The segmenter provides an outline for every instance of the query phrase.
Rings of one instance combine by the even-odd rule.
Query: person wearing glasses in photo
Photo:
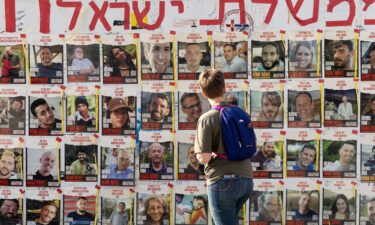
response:
[[[202,115],[202,103],[197,93],[184,93],[180,99],[181,109],[184,114],[186,114],[186,118],[185,119],[181,118],[179,122],[191,122],[196,123],[201,115]]]

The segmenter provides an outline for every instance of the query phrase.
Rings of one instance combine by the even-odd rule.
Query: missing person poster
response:
[[[38,224],[59,225],[61,219],[60,215],[61,204],[60,195],[56,189],[45,189],[39,188],[41,189],[28,189],[26,192],[26,225]]]
[[[208,215],[209,211],[208,206],[208,199],[206,189],[204,185],[200,182],[189,181],[187,182],[181,182],[176,184],[174,188],[174,195],[175,203],[174,218],[175,218],[174,225],[184,225],[197,224],[208,225]]]
[[[358,207],[359,215],[359,220],[360,224],[368,225],[372,225],[375,224],[375,186],[366,184],[360,183],[358,187],[359,209]]]
[[[158,131],[160,132],[152,131],[142,131],[139,135],[139,175],[140,180],[174,180],[174,161],[175,149],[173,140],[172,135],[170,131]]]
[[[138,73],[137,69],[138,63],[138,52],[136,42],[134,37],[130,34],[113,34],[109,35],[102,35],[102,39],[103,73],[103,84],[138,84]]]
[[[288,130],[286,135],[287,169],[287,177],[315,177],[320,178],[320,136],[317,132],[321,131],[305,130],[299,129],[297,130]]]
[[[282,84],[281,86],[281,81],[257,81],[255,80],[250,83],[250,110],[251,120],[254,128],[283,128],[284,118],[284,89]]]
[[[361,89],[360,96],[360,128],[361,132],[374,132],[375,130],[375,83],[367,82],[362,82],[360,85],[360,91]]]
[[[0,87],[0,135],[25,135],[26,125],[26,91],[24,87],[16,85],[8,87],[6,86]]]
[[[60,158],[61,145],[62,139],[59,137],[35,137],[31,138],[26,138],[26,186],[31,187],[60,187]]]
[[[87,225],[94,225],[98,218],[98,209],[99,211],[98,200],[99,200],[96,191],[97,189],[92,185],[75,184],[74,186],[68,186],[64,187],[63,198],[63,211],[62,209],[64,225],[74,225],[78,224]]]
[[[172,218],[172,214],[170,213],[172,209],[172,197],[167,183],[163,182],[153,182],[152,181],[145,183],[141,183],[137,185],[136,194],[137,209],[136,210],[136,225],[145,225],[154,223],[165,224],[169,224]],[[155,209],[157,209],[157,213],[155,213]]]
[[[280,181],[274,180],[264,181],[266,180],[254,180],[254,187],[253,192],[250,198],[249,215],[249,225],[282,225],[284,220],[284,216],[283,197],[283,187],[280,183]]]
[[[1,71],[0,84],[26,84],[26,46],[24,45],[24,41],[20,34],[2,34],[0,38],[0,51],[2,59],[1,60],[2,69]]]
[[[101,174],[101,186],[134,186],[135,182],[135,140],[131,137],[101,137],[101,149],[100,147],[101,154]]]
[[[289,67],[288,76],[290,78],[317,78],[322,77],[321,73],[322,67],[322,44],[318,32],[310,31],[296,31],[294,32],[288,32],[288,69]]]
[[[356,178],[357,164],[357,150],[358,130],[343,129],[335,130],[327,130],[323,131],[322,135],[323,153],[323,178]]]
[[[321,194],[320,185],[316,182],[321,182],[312,179],[306,180],[295,180],[289,180],[285,183],[286,193],[286,208],[285,212],[287,224],[295,225],[300,224],[304,225],[313,224],[319,224],[320,212],[320,192]]]
[[[0,177],[0,186],[23,186],[24,174],[24,155],[23,151],[24,143],[24,137],[8,136],[0,136],[0,172],[1,170]]]
[[[327,30],[324,34],[324,38],[325,54],[324,58],[325,62],[325,78],[351,77],[357,77],[357,74],[355,74],[355,66],[359,63],[355,61],[356,59],[355,54],[357,54],[358,50],[356,41],[354,37],[355,36],[354,31],[346,30]]]
[[[357,205],[356,194],[356,182],[349,180],[325,180],[323,186],[323,225],[336,224],[341,225],[345,224],[349,224],[353,225],[356,224]]]
[[[375,180],[375,134],[360,134],[360,170],[361,182],[374,182]]]
[[[2,187],[0,191],[0,207],[4,213],[5,215],[0,217],[0,223],[2,224],[17,225],[22,225],[24,212],[23,210],[24,206],[23,197],[25,197],[21,194],[25,190],[18,188]]]
[[[64,111],[63,90],[61,87],[55,86],[49,86],[46,85],[42,86],[32,86],[28,87],[29,103],[29,136],[57,136],[63,134],[63,125],[62,121],[64,117]]]
[[[248,112],[248,94],[247,89],[248,91],[248,86],[247,81],[230,79],[231,80],[227,79],[226,81],[225,79],[225,88],[224,101],[231,105],[237,106],[244,110],[244,111]]]
[[[364,81],[371,81],[375,80],[375,42],[374,38],[375,36],[375,32],[373,31],[363,31],[365,32],[361,32],[361,36],[360,47],[361,50],[360,55],[360,61],[361,65],[360,69],[361,73],[361,80]]]
[[[141,126],[142,130],[168,130],[172,129],[172,122],[174,118],[174,92],[172,92],[172,87],[170,82],[162,81],[155,81],[151,82],[142,82],[141,103],[141,118],[142,124]]]
[[[178,180],[205,180],[204,173],[204,165],[200,164],[196,156],[194,149],[194,145],[196,133],[195,131],[178,131],[176,134],[177,148],[178,166]]]
[[[284,131],[276,130],[256,130],[257,144],[257,151],[251,158],[253,170],[253,178],[264,179],[272,178],[275,179],[282,179],[283,177],[284,139]]]
[[[66,131],[72,133],[95,132],[99,132],[99,97],[97,87],[93,86],[68,86],[65,91],[66,105]]]
[[[280,32],[272,31],[265,31],[263,32],[260,31],[252,33],[251,44],[251,58],[252,78],[255,79],[273,79],[271,78],[280,79],[285,78],[285,54],[286,50],[284,41],[282,40],[282,36]]]
[[[126,188],[120,187],[122,188],[108,188],[102,189],[100,193],[101,199],[101,220],[102,224],[112,224],[116,225],[117,224],[121,225],[134,224],[134,206],[135,208],[134,199],[134,195],[130,188]]]
[[[64,83],[64,42],[64,38],[56,35],[35,35],[28,37],[29,64],[30,78],[30,84],[60,84]]]
[[[199,85],[197,82],[183,81],[179,81],[178,86],[178,130],[195,130],[197,122],[200,116],[211,108],[209,103],[207,99],[203,96]]]
[[[352,79],[329,79],[325,81],[324,86],[325,90],[324,111],[324,118],[325,116],[324,125],[326,127],[358,127],[358,96],[356,88],[355,83]]]
[[[71,34],[66,37],[67,67],[67,73],[68,83],[96,82],[100,82],[100,47],[98,38],[95,37],[95,35],[87,34],[88,35],[80,34]]]
[[[102,97],[102,135],[136,135],[137,107],[137,102],[140,93],[138,88],[133,85],[129,85],[125,86],[121,85],[122,86],[105,86],[101,89]]]
[[[169,33],[143,33],[140,37],[140,43],[141,65],[141,80],[174,80],[174,68],[173,47],[172,38]]]
[[[76,136],[67,135],[64,137],[65,143],[64,154],[65,152],[65,159],[64,157],[62,168],[64,168],[65,176],[64,178],[65,182],[97,182],[98,178],[98,152],[97,139],[96,135],[81,134]]]
[[[178,76],[178,80],[199,80],[199,74],[205,70],[211,67],[211,50],[210,45],[208,41],[208,34],[203,32],[199,33],[180,33],[176,35],[177,40],[177,44]]]
[[[214,57],[214,68],[218,69],[224,73],[224,78],[229,79],[248,79],[248,35],[243,33],[237,32],[215,32],[213,35]]]
[[[320,85],[318,81],[309,81],[295,80],[288,83],[288,128],[317,128],[321,127],[321,96]]]

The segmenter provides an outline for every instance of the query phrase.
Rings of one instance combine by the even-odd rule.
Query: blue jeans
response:
[[[238,225],[238,220],[237,216],[244,203],[248,200],[252,192],[253,188],[253,178],[246,178],[230,175],[233,177],[228,177],[226,176],[222,179],[212,184],[207,186],[209,204],[214,221],[216,225]]]

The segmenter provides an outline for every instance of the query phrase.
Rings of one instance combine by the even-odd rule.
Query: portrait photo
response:
[[[257,151],[251,158],[254,175],[255,178],[265,173],[258,173],[255,171],[267,171],[267,177],[263,178],[282,178],[283,164],[283,142],[279,141],[266,141],[261,143],[257,143]]]
[[[325,92],[324,114],[325,116],[325,126],[336,127],[356,127],[358,124],[357,120],[358,120],[358,102],[356,91],[355,89],[341,90],[327,89],[326,87]]]
[[[18,199],[15,198],[11,199],[0,199],[0,224],[6,224],[13,225],[22,224],[23,210],[23,202],[21,198]]]
[[[286,214],[287,216],[286,221],[292,221],[290,220],[299,221],[314,221],[318,222],[319,220],[320,207],[319,206],[319,192],[315,190],[307,191],[287,190],[286,203]]]
[[[374,195],[370,195],[360,194],[359,197],[360,197],[359,212],[360,223],[362,224],[362,223],[366,225],[375,225],[375,197]]]
[[[341,141],[329,140],[323,139],[323,177],[329,177],[332,171],[338,171],[342,172],[339,177],[356,177],[356,167],[357,145],[357,140],[349,140]]]
[[[95,220],[95,214],[97,205],[96,201],[96,197],[94,195],[88,196],[76,196],[64,195],[63,202],[64,200],[63,216],[64,214],[64,225],[74,225],[78,224],[83,225],[93,225]]]
[[[166,92],[160,93],[156,92],[150,93],[152,92],[141,92],[141,111],[142,125],[142,129],[151,130],[172,129],[172,101],[171,103],[172,96],[172,92]]]
[[[187,43],[189,42],[178,42],[178,79],[186,80],[184,79],[194,80],[198,79],[199,74],[206,69],[210,68],[211,64],[211,53],[210,48],[208,42],[203,42],[197,43],[193,42]]]
[[[17,96],[13,97],[0,97],[0,134],[5,135],[24,135],[26,127],[25,124],[26,112],[26,100],[24,96]]]
[[[288,139],[286,144],[287,152],[287,164],[288,176],[293,177],[319,177],[319,171],[320,165],[319,158],[319,147],[316,140],[303,141],[301,140],[290,140]],[[318,163],[317,161],[318,158]]]
[[[97,145],[77,145],[65,144],[65,181],[79,181],[96,182],[98,179],[98,170],[97,172],[98,164]]]
[[[137,52],[135,44],[123,45],[124,46],[116,45],[107,45],[103,44],[103,70],[104,68],[103,77],[104,75],[103,82],[110,84],[119,83],[117,84],[123,83],[127,83],[129,84],[138,82],[137,69]]]
[[[246,76],[233,76],[229,78],[247,78],[248,64],[248,43],[244,41],[230,42],[218,41],[214,41],[214,65],[215,69],[218,69],[225,73],[235,73],[246,74]]]
[[[170,225],[170,208],[169,199],[170,199],[169,195],[163,194],[153,195],[149,194],[137,193],[137,208],[136,215],[137,219],[136,224],[139,225],[157,224],[162,225]]]
[[[135,130],[136,128],[136,108],[137,98],[134,96],[123,97],[119,97],[103,96],[102,99],[102,135],[133,135],[137,132]]]
[[[45,201],[41,200],[30,199],[26,199],[26,206],[27,210],[26,213],[26,217],[27,225],[32,224],[55,225],[59,225],[60,223],[60,201],[58,200]]]
[[[373,80],[375,79],[374,74],[375,76],[375,42],[367,41],[361,41],[361,73],[362,71],[361,76],[362,80]]]
[[[373,177],[375,174],[375,145],[373,145],[361,144],[361,178],[362,182],[370,182],[375,180],[375,177]]]
[[[355,40],[345,39],[347,40],[336,40],[324,39],[325,53],[324,57],[325,63],[325,77],[354,77],[354,68]]]
[[[282,192],[278,191],[254,191],[250,198],[250,205],[249,209],[250,217],[250,221],[269,222],[267,223],[278,222],[282,222],[282,218],[283,196]]]
[[[23,149],[21,148],[0,148],[0,182],[1,186],[22,186],[23,184],[23,177],[20,175],[23,174],[23,165],[22,167],[23,161]]]
[[[106,198],[102,197],[101,200],[101,214],[102,222],[103,224],[120,225],[128,225],[132,222],[131,221],[132,218],[133,225],[134,223],[134,219],[132,213],[134,212],[133,203],[132,199],[128,198],[125,199],[121,198]]]
[[[334,220],[351,221],[355,222],[356,208],[356,197],[352,195],[352,190],[335,190],[323,189],[323,220],[330,220],[330,221]]]
[[[73,96],[71,95],[66,97],[66,128],[67,132],[98,132],[98,127],[97,108],[97,96],[93,95],[81,96]]]
[[[304,41],[288,40],[289,47],[288,45],[289,67],[289,71],[288,78],[303,78],[316,77],[320,77],[320,74],[317,74],[318,48],[318,42],[315,40],[308,41]]]
[[[100,48],[99,44],[83,45],[76,45],[66,44],[67,54],[67,66],[68,66],[67,70],[68,82],[99,82],[100,80],[99,74],[100,68]]]
[[[101,173],[102,185],[103,183],[106,185],[111,183],[102,181],[105,180],[120,180],[118,181],[127,180],[131,180],[134,184],[135,174],[135,156],[134,149],[132,148],[123,149],[119,148],[109,148],[101,147]],[[117,183],[121,185],[121,182]]]
[[[175,193],[175,225],[198,224],[202,224],[208,225],[208,199],[207,195],[193,195],[181,194]]]
[[[208,101],[201,93],[183,92],[178,92],[179,101],[178,102],[178,119],[178,124],[179,130],[195,130],[196,128],[196,124],[198,120],[201,115],[211,109]]]
[[[259,128],[283,128],[283,120],[284,116],[283,109],[283,92],[279,91],[256,91],[250,90],[250,109],[251,119],[254,127]]]
[[[140,141],[139,165],[140,179],[143,180],[155,179],[160,180],[173,180],[174,168],[174,148],[173,142],[169,141],[165,142],[154,142]]]
[[[204,174],[204,165],[200,164],[198,160],[194,151],[194,144],[188,143],[178,142],[178,179],[181,180],[203,180],[205,179]]]
[[[41,136],[54,135],[60,135],[62,130],[62,125],[61,120],[63,111],[62,106],[63,105],[61,97],[53,97],[41,98],[37,97],[29,96],[29,135],[37,135]]]
[[[288,89],[288,127],[293,128],[301,127],[304,128],[317,128],[321,127],[320,120],[321,122],[321,98],[319,90],[303,91],[297,91]]]
[[[26,153],[26,169],[27,173],[26,174],[27,180],[26,185],[31,186],[54,187],[59,186],[58,179],[60,175],[59,173],[60,169],[60,149],[39,149],[27,148]]]
[[[62,84],[64,75],[63,62],[64,58],[63,57],[63,45],[53,45],[49,46],[37,45],[29,45],[29,62],[31,78],[31,84]]]
[[[258,41],[252,40],[251,43],[252,59],[252,63],[251,65],[253,74],[253,78],[285,78],[285,49],[284,45],[282,41],[275,41],[271,42],[267,41]],[[266,73],[253,73],[255,72],[268,72]]]
[[[24,47],[21,43],[20,45],[4,46],[0,46],[1,68],[2,68],[0,80],[0,83],[5,84],[11,83],[14,84],[26,84],[26,61]]]
[[[365,93],[361,92],[363,93],[360,93],[361,115],[360,119],[361,129],[362,132],[370,132],[375,130],[375,94]]]
[[[141,73],[142,79],[147,80],[173,80],[173,61],[172,54],[173,56],[172,46],[172,42],[167,42],[153,43],[141,42]]]

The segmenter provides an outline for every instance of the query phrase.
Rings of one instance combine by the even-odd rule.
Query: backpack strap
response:
[[[214,110],[216,110],[220,112],[220,123],[221,121],[221,116],[222,110],[226,108],[228,106],[226,105],[216,105],[211,108]],[[212,157],[214,158],[218,158],[226,160],[228,160],[227,157],[227,155],[225,154],[218,154],[214,152],[212,152]]]

